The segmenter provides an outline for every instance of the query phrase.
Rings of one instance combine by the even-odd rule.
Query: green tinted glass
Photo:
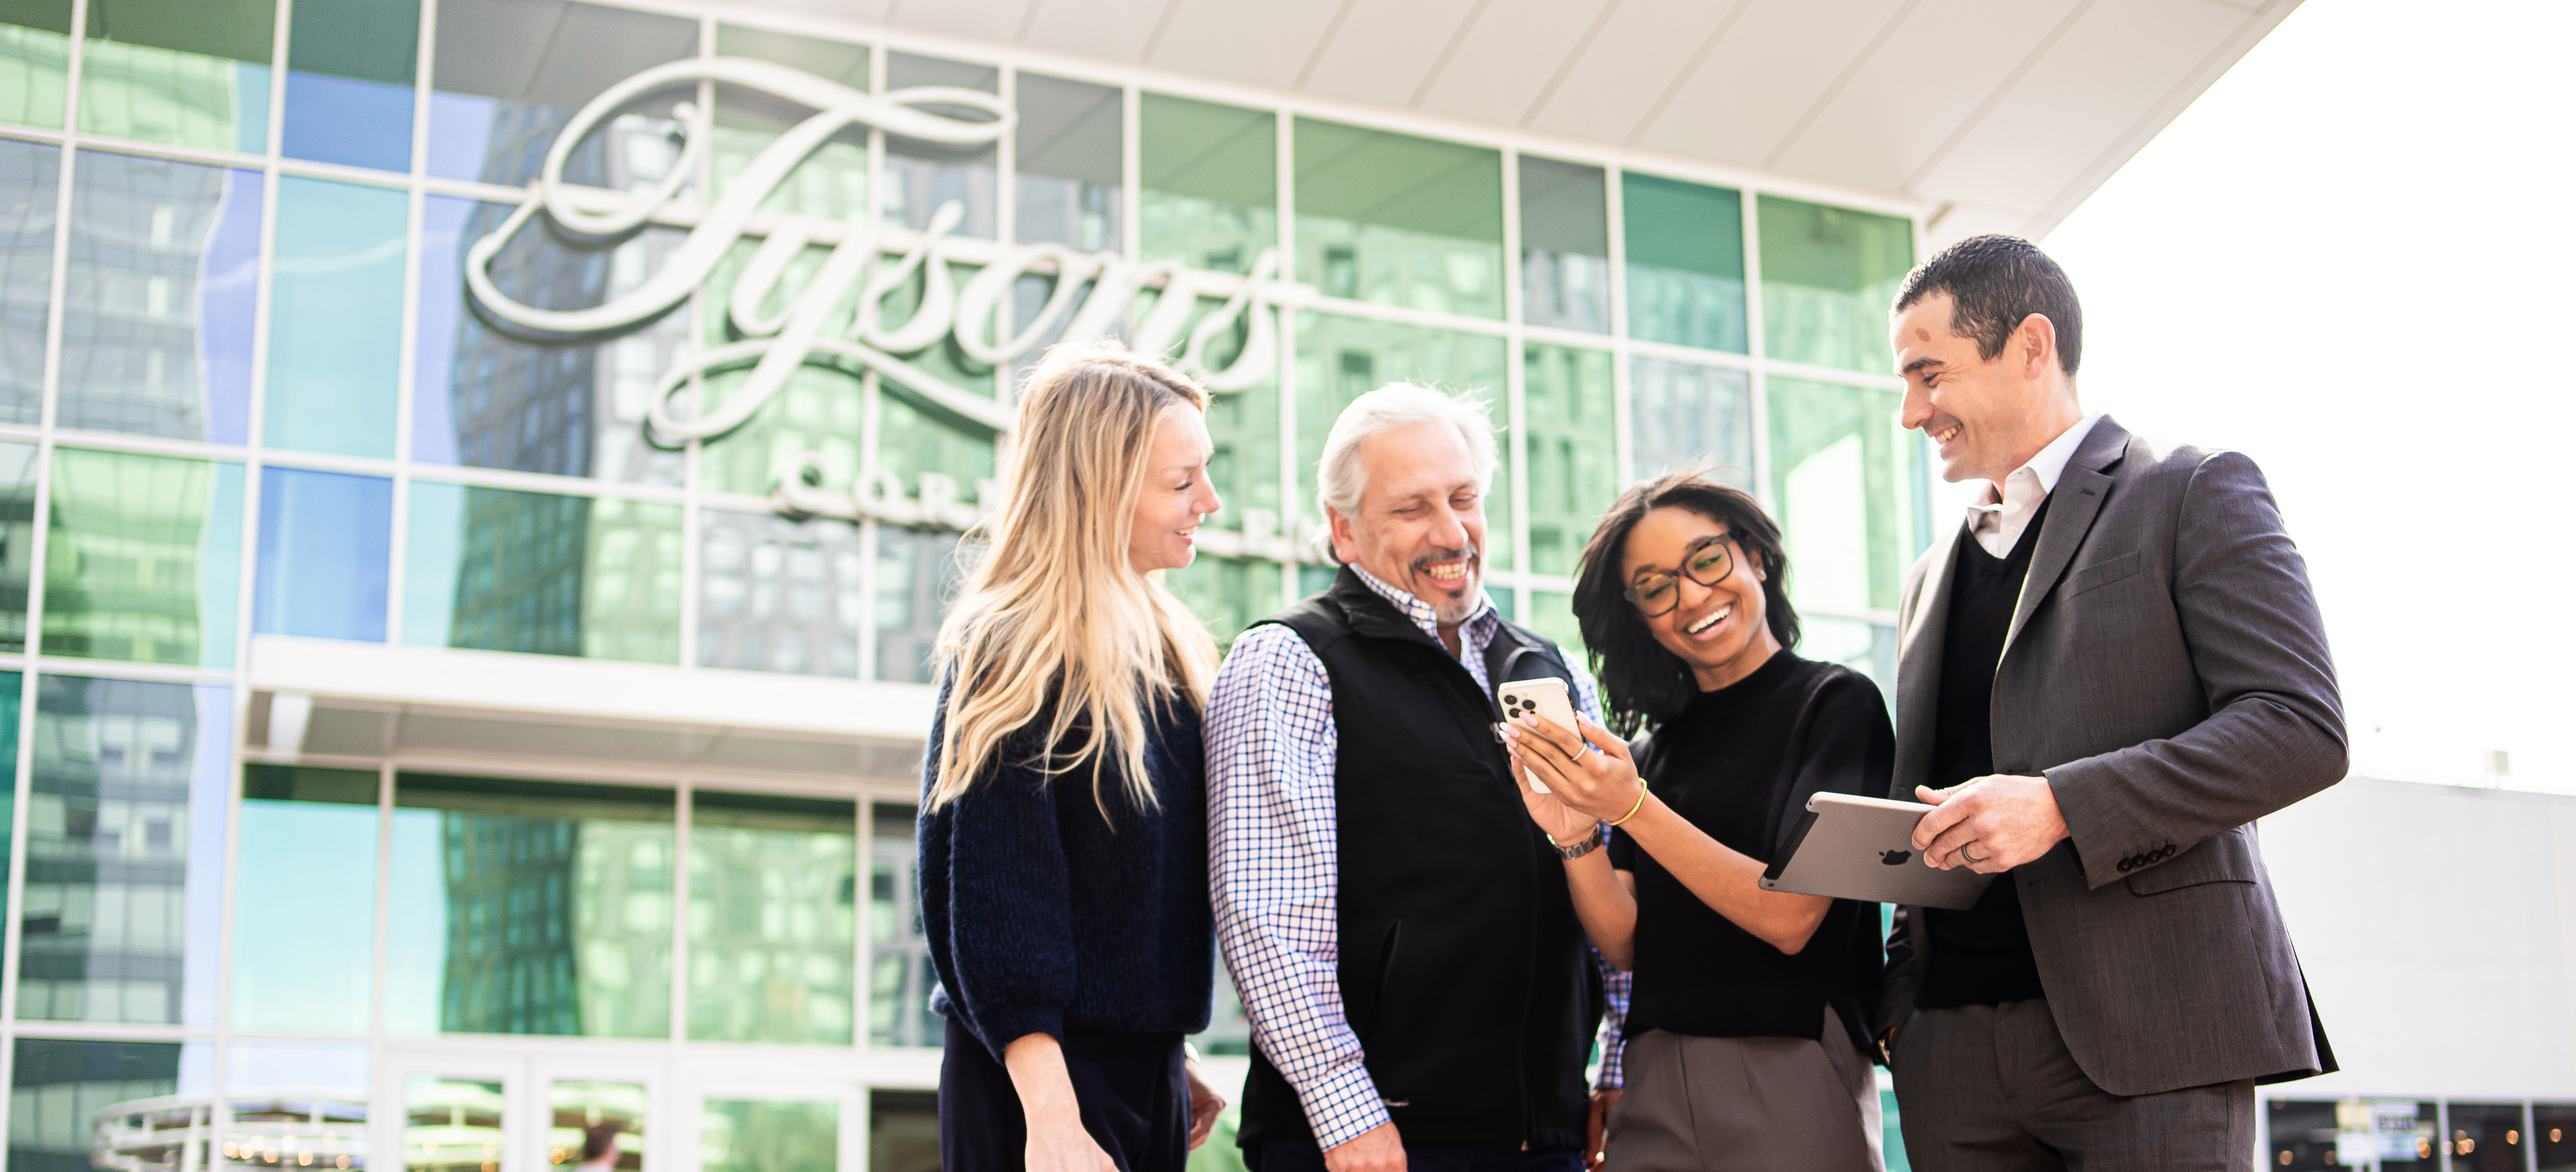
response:
[[[682,509],[676,505],[420,482],[412,486],[402,639],[407,645],[462,647],[660,663],[678,663]]]
[[[641,1083],[594,1081],[554,1081],[546,1089],[549,1124],[546,1137],[549,1168],[581,1167],[587,1129],[603,1124],[616,1124],[617,1132],[610,1167],[619,1172],[643,1172],[649,1097],[647,1086]]]
[[[1887,321],[1894,294],[1913,265],[1913,226],[1909,220],[1764,195],[1758,202],[1766,350],[1770,357],[1881,374],[1892,368]]]
[[[1566,651],[1572,661],[1581,662],[1586,654],[1579,623],[1572,609],[1572,596],[1566,593],[1549,591],[1530,591],[1531,613],[1522,620],[1534,630],[1555,642]]]
[[[66,109],[65,94],[70,54],[71,0],[21,0],[0,8],[0,122],[61,129]]]
[[[26,648],[27,612],[32,575],[36,451],[34,445],[0,442],[0,533],[6,533],[5,545],[0,545],[0,651],[21,652]]]
[[[46,336],[51,297],[61,148],[48,144],[0,139],[0,422],[33,425],[40,421],[45,384]]]
[[[1495,318],[1503,316],[1502,177],[1499,151],[1310,119],[1295,122],[1297,277],[1333,296],[1414,309]]]
[[[387,933],[386,1028],[399,1034],[486,1033],[658,1038],[670,1032],[674,793],[666,790],[405,774],[396,783]]]
[[[231,789],[232,693],[229,687],[50,675],[40,677],[27,825],[27,859],[17,1006],[19,1019],[212,1027],[216,1016],[226,824]]]
[[[275,0],[120,0],[93,6],[88,15],[81,75],[80,128],[86,132],[214,150],[263,153],[266,149],[276,10]]]
[[[1896,683],[1897,632],[1893,625],[1822,615],[1801,615],[1799,656],[1813,661],[1839,663],[1873,679],[1892,708]]]
[[[230,1023],[236,1030],[365,1034],[370,1014],[377,864],[379,775],[374,771],[250,764],[244,766],[235,880]]]
[[[1623,173],[1622,189],[1629,332],[1636,338],[1741,353],[1748,350],[1741,192],[1637,173]]]
[[[1452,392],[1469,392],[1487,403],[1500,431],[1500,404],[1506,385],[1507,345],[1500,337],[1310,312],[1299,318],[1297,345],[1299,509],[1315,509],[1315,470],[1325,439],[1342,410],[1357,396],[1394,382],[1416,382]],[[1510,569],[1511,497],[1507,467],[1498,464],[1484,502],[1488,569]]]
[[[1600,514],[1616,496],[1618,486],[1612,356],[1608,352],[1531,344],[1525,350],[1523,406],[1531,571],[1570,576]]]
[[[1910,553],[1905,539],[1912,512],[1902,446],[1909,441],[1895,419],[1901,397],[1898,391],[1774,377],[1768,380],[1772,508],[1782,528],[1793,599],[1799,609],[1855,615],[1870,610],[1895,608],[1900,577]]]
[[[1222,644],[1230,644],[1234,637],[1253,622],[1278,612],[1283,606],[1280,566],[1275,562],[1201,555],[1187,568],[1165,572],[1165,584],[1209,629]]]
[[[689,874],[689,1036],[697,1040],[848,1045],[852,1039],[856,930],[855,875],[857,856],[856,806],[849,802],[697,790],[692,797]]]
[[[867,208],[868,130],[863,124],[843,129],[808,157],[762,201],[763,210],[813,216],[844,224],[864,217]],[[792,126],[815,114],[813,109],[754,90],[721,83],[716,85],[710,159],[716,193],[720,198],[760,152]],[[869,89],[869,50],[866,46],[722,24],[717,31],[717,55],[776,62],[864,92]]]
[[[708,1099],[703,1102],[700,1125],[700,1168],[705,1172],[827,1172],[838,1165],[839,1103],[830,1101],[792,1101]]]
[[[1607,334],[1610,329],[1609,257],[1605,174],[1603,168],[1523,155],[1518,162],[1523,321],[1531,323]]]
[[[1712,467],[1720,479],[1750,489],[1754,454],[1750,377],[1741,370],[1639,357],[1631,359],[1630,438],[1634,473],[1641,478]]]
[[[915,870],[915,806],[879,802],[871,810],[869,954],[870,958],[869,1043],[880,1046],[940,1046],[944,1038],[944,1020],[930,1011],[929,996],[937,982],[920,917]]]
[[[43,648],[48,654],[212,667],[231,667],[237,634],[242,525],[243,473],[241,464],[58,447],[54,455]]]
[[[262,442],[274,446],[345,455],[387,458],[393,457],[403,317],[407,199],[402,191],[290,176],[279,180],[276,262],[271,280],[270,339]]]
[[[16,778],[17,721],[20,715],[23,680],[21,672],[0,672],[0,721],[6,721],[6,729],[0,729],[0,752],[6,752],[8,764],[0,769],[0,780],[7,783],[7,794],[0,794],[0,833],[13,833],[16,816],[15,782]],[[4,896],[0,896],[0,916],[9,912]]]
[[[1174,260],[1192,268],[1247,273],[1261,251],[1278,247],[1277,206],[1278,198],[1276,118],[1273,113],[1148,93],[1140,96],[1140,201],[1142,257],[1148,261]]]
[[[191,1126],[189,1109],[101,1114],[108,1106],[180,1094],[205,1095],[209,1090],[212,1043],[17,1039],[10,1079],[10,1122],[7,1163],[10,1168],[72,1171],[97,1167],[93,1161],[113,1161],[115,1167],[176,1166],[173,1142],[160,1131]]]

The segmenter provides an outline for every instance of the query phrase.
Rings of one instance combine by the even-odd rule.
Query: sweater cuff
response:
[[[1062,1011],[1057,1007],[1039,1004],[1012,1004],[986,1007],[975,1017],[979,1035],[997,1062],[1002,1061],[1005,1049],[1017,1039],[1033,1034],[1046,1034],[1062,1042],[1064,1033]]]

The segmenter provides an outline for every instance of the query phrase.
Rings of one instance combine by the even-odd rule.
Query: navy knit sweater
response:
[[[1214,937],[1209,895],[1201,715],[1183,702],[1172,711],[1152,712],[1144,760],[1158,806],[1141,812],[1124,793],[1115,761],[1100,781],[1114,825],[1095,804],[1089,763],[1047,779],[1031,760],[1047,715],[1007,741],[999,761],[960,798],[919,820],[917,878],[923,925],[940,984],[932,1008],[963,1023],[998,1057],[1011,1041],[1035,1032],[1063,1038],[1067,1029],[1187,1035],[1205,1028],[1210,1019]],[[924,794],[937,772],[948,699],[944,685],[924,764]]]

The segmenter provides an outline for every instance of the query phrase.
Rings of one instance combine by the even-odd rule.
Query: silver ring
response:
[[[1961,846],[1959,853],[1964,860],[1971,864],[1980,864],[1986,860],[1968,853],[1968,847],[1974,845],[1971,843]]]

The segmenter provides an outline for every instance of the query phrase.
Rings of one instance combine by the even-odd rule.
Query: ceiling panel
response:
[[[2000,97],[2008,81],[2027,66],[2076,11],[2099,0],[1925,0],[1913,10],[1780,155],[1777,168],[1804,177],[1878,190],[1901,190],[1909,178],[1980,110]]]
[[[1309,93],[1392,106],[1409,106],[1427,74],[1436,65],[1476,6],[1475,0],[1407,0],[1403,3],[1353,4],[1322,51],[1303,89]]]
[[[1035,10],[1029,18],[1025,44],[1072,55],[1119,62],[1139,61],[1170,0],[1034,0]]]
[[[907,28],[987,41],[1008,42],[1014,39],[1032,0],[898,0],[892,6],[891,23]]]
[[[1755,168],[1899,9],[1904,0],[1755,0],[1685,82],[1674,100],[1636,140],[1640,147]]]
[[[2066,34],[1917,185],[1917,194],[1938,201],[1960,200],[2037,211],[2098,162],[2122,136],[2175,94],[2229,38],[2260,17],[2205,0],[2135,0],[2129,3],[2096,3]]]
[[[1598,141],[1625,143],[1722,25],[1758,0],[1627,0],[1616,8],[1530,125],[1533,129]]]
[[[1238,0],[1176,0],[1177,5],[1150,61],[1156,66],[1239,83],[1283,90],[1294,89],[1296,78],[1341,6],[1341,0],[1271,0],[1261,3],[1243,3]]]
[[[1468,32],[1421,104],[1425,111],[1499,125],[1516,125],[1598,13],[1593,7],[1554,0],[1489,0],[1475,25]]]

